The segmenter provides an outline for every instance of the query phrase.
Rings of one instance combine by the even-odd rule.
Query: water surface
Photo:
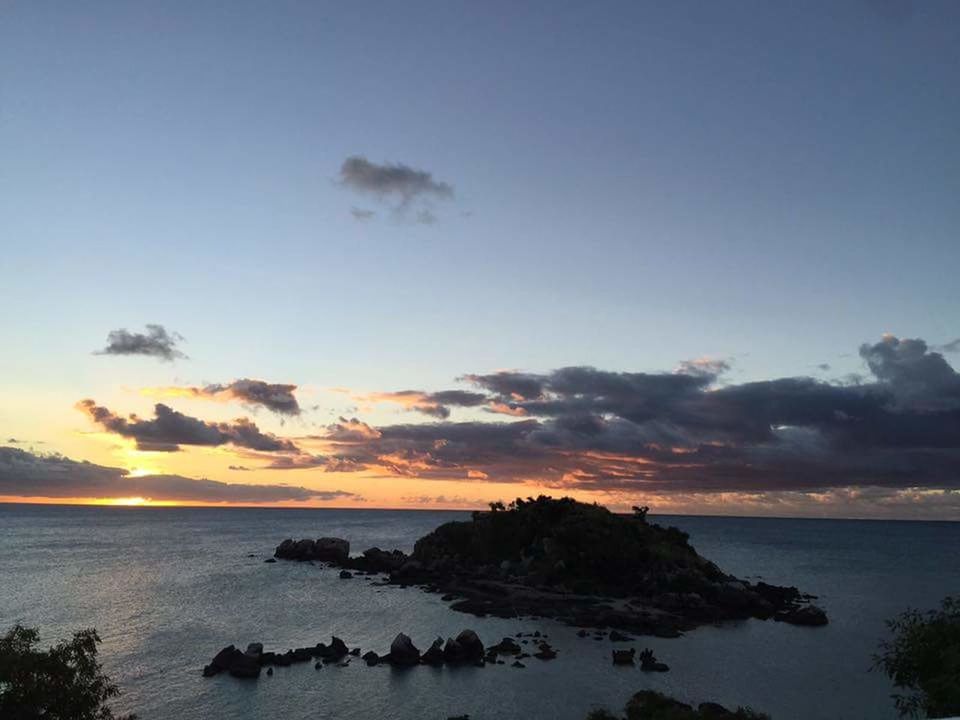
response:
[[[333,535],[349,539],[355,552],[373,545],[410,551],[415,540],[437,525],[465,513],[347,510],[126,508],[0,505],[0,628],[18,622],[40,628],[45,641],[53,641],[81,627],[96,627],[103,639],[102,662],[124,691],[117,709],[137,712],[141,719],[278,718],[440,718],[468,712],[472,719],[522,717],[581,720],[592,707],[620,708],[632,692],[656,688],[693,702],[709,699],[731,705],[748,704],[771,713],[777,720],[895,719],[887,679],[868,670],[878,641],[885,635],[884,620],[908,606],[934,607],[944,595],[960,593],[960,523],[657,517],[652,521],[680,526],[700,552],[734,575],[796,586],[818,595],[832,622],[825,628],[810,629],[754,620],[698,629],[679,639],[641,638],[636,647],[651,647],[673,670],[660,676],[610,665],[610,643],[577,638],[574,630],[549,621],[482,619],[450,611],[438,597],[412,589],[373,586],[365,579],[339,580],[336,571],[308,564],[263,562],[282,538]],[[262,641],[267,649],[285,650],[341,636],[350,645],[385,652],[396,632],[406,631],[423,650],[436,635],[452,635],[468,626],[489,643],[522,630],[547,632],[561,656],[553,662],[528,661],[526,670],[500,666],[455,669],[367,667],[361,663],[315,671],[311,663],[276,669],[274,676],[247,683],[225,676],[201,678],[200,669],[223,645]]]

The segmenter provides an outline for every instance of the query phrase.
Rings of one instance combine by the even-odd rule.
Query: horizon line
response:
[[[456,512],[467,513],[489,509],[479,507],[440,507],[436,508],[422,507],[367,507],[345,506],[311,506],[248,504],[195,504],[172,501],[166,502],[129,504],[102,502],[48,502],[0,500],[0,506],[26,505],[40,507],[59,507],[108,509],[121,511],[146,510],[209,509],[234,510],[283,510],[405,512]],[[784,520],[894,522],[957,523],[960,519],[940,518],[912,518],[890,517],[764,515],[754,515],[713,513],[651,512],[647,514],[651,517],[673,517]],[[631,513],[611,511],[615,515],[627,515]]]

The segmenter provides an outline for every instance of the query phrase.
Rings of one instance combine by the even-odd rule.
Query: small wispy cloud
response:
[[[280,415],[295,416],[302,412],[294,393],[297,389],[297,385],[284,383],[271,383],[255,379],[242,378],[226,384],[210,384],[203,386],[175,386],[144,388],[140,391],[143,395],[154,397],[185,397],[218,401],[236,401],[249,406],[265,408]]]
[[[372,210],[354,207],[352,207],[350,211],[354,219],[361,222],[370,220],[376,217],[376,212]]]
[[[129,332],[126,328],[111,331],[108,335],[106,347],[94,353],[100,355],[116,355],[120,356],[137,355],[154,357],[167,361],[171,361],[177,358],[187,358],[185,354],[178,349],[177,344],[185,339],[178,332],[168,332],[162,325],[154,324],[146,324],[146,333]]]

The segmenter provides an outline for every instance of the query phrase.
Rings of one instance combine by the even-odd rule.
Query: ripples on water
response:
[[[780,719],[895,718],[885,677],[867,671],[886,619],[908,606],[934,607],[944,595],[960,593],[960,523],[933,523],[678,517],[653,518],[688,531],[696,549],[732,574],[796,586],[819,595],[832,620],[827,628],[811,629],[755,620],[696,630],[679,639],[640,639],[673,668],[664,676],[610,665],[610,643],[576,638],[575,630],[546,621],[483,619],[452,612],[437,597],[412,589],[372,587],[365,579],[339,580],[336,571],[306,564],[262,562],[282,538],[330,535],[348,538],[355,552],[373,545],[410,551],[415,540],[442,522],[468,515],[454,512],[68,507],[0,505],[0,629],[19,622],[40,628],[45,641],[53,641],[83,627],[96,627],[103,639],[102,662],[125,692],[116,708],[137,713],[141,719],[280,718],[440,718],[468,712],[472,719],[518,717],[582,719],[591,708],[603,705],[619,710],[633,691],[656,688],[694,702],[709,699],[731,705],[750,704]],[[342,636],[349,645],[384,652],[397,631],[406,631],[423,650],[436,635],[450,636],[472,626],[487,643],[522,630],[546,631],[561,657],[551,662],[528,661],[526,670],[499,666],[457,669],[366,667],[362,662],[315,671],[311,663],[276,669],[274,676],[247,683],[225,676],[202,679],[200,668],[224,645],[262,641],[267,649],[282,650]]]

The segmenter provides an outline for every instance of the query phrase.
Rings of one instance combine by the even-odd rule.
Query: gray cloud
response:
[[[408,207],[413,201],[420,199],[447,199],[453,196],[453,187],[448,183],[435,180],[430,172],[414,168],[400,163],[392,164],[388,163],[382,164],[372,163],[364,157],[355,155],[347,158],[343,163],[340,170],[340,180],[343,185],[355,190],[373,195],[382,200],[397,202],[397,207],[401,209]]]
[[[205,479],[193,479],[177,475],[129,476],[126,470],[75,461],[59,455],[38,455],[15,448],[0,447],[0,495],[20,497],[69,498],[94,498],[141,497],[156,501],[165,501],[225,503],[268,503],[288,501],[327,500],[356,497],[351,493],[340,490],[317,490],[301,487],[281,485],[231,484]]]
[[[151,419],[142,419],[133,414],[126,418],[117,415],[88,398],[79,402],[76,407],[107,431],[135,440],[138,449],[148,451],[175,452],[183,445],[216,447],[227,444],[263,452],[300,453],[299,448],[292,442],[261,431],[253,422],[245,418],[240,418],[230,423],[218,423],[208,422],[183,414],[161,403],[154,405],[155,418]]]
[[[878,343],[861,345],[860,355],[876,378],[884,383],[894,395],[901,406],[917,410],[926,410],[956,407],[960,402],[960,377],[940,353],[930,351],[926,343],[919,339],[899,339],[891,335],[886,335]]]
[[[942,353],[955,353],[960,352],[960,337],[936,347],[934,349]]]
[[[701,376],[716,379],[721,375],[729,371],[731,366],[729,362],[723,359],[709,358],[698,358],[700,359],[689,360],[681,362],[676,373],[694,376]]]
[[[167,396],[185,396],[194,398],[225,401],[234,400],[247,405],[262,407],[281,415],[296,416],[302,412],[294,393],[297,389],[297,384],[269,383],[261,380],[242,378],[227,384],[211,384],[201,387],[192,386],[184,387],[146,388],[143,392],[148,395]]]
[[[125,329],[112,330],[108,335],[106,347],[94,354],[109,355],[140,355],[154,357],[167,361],[187,357],[175,346],[184,339],[179,333],[167,331],[162,325],[152,324],[146,324],[147,333],[133,333]]]
[[[326,436],[332,452],[349,453],[356,461],[389,474],[441,479],[483,478],[493,482],[529,481],[557,487],[620,493],[820,492],[828,488],[881,487],[897,490],[912,488],[945,490],[960,487],[960,375],[922,341],[887,337],[860,349],[873,377],[835,384],[808,377],[785,378],[713,387],[716,369],[686,368],[674,373],[611,372],[589,367],[569,367],[542,374],[507,371],[463,377],[486,391],[495,411],[524,417],[514,422],[447,422],[366,427],[345,441],[342,427]]]
[[[428,225],[432,225],[436,223],[437,219],[436,215],[429,209],[420,209],[416,215],[416,222],[419,224]]]
[[[380,403],[385,402],[398,404],[409,410],[414,411],[440,419],[446,419],[451,415],[450,407],[476,407],[487,403],[489,399],[487,394],[460,390],[452,390],[433,392],[429,392],[418,390],[401,390],[403,391],[370,393],[354,396],[359,402]]]
[[[376,212],[368,209],[353,207],[350,211],[353,218],[359,221],[364,221],[372,219],[376,216]]]

